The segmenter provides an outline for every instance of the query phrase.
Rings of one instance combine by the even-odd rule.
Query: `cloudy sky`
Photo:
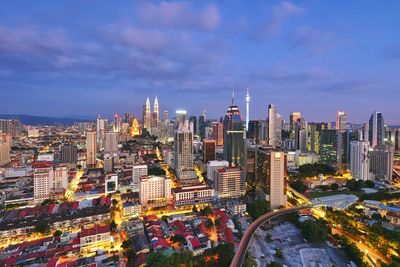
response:
[[[129,112],[139,116],[146,97],[158,96],[161,110],[185,109],[196,115],[205,110],[208,117],[216,118],[224,114],[231,100],[232,89],[235,88],[236,102],[244,113],[244,89],[249,87],[252,96],[250,119],[265,119],[267,105],[272,102],[286,119],[290,111],[301,111],[308,121],[333,121],[337,110],[346,110],[350,121],[359,122],[366,121],[374,110],[382,111],[388,123],[400,124],[399,110],[400,80],[400,1],[324,1],[320,0],[300,1],[207,1],[177,2],[73,0],[63,1],[20,1],[0,2],[0,113],[58,116],[92,117],[98,114],[109,116],[115,112]]]

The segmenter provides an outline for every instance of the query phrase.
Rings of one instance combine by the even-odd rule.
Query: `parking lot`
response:
[[[345,266],[348,262],[345,253],[340,249],[330,247],[324,243],[322,244],[311,244],[304,240],[302,234],[296,226],[290,223],[285,222],[274,227],[270,230],[263,230],[260,228],[256,231],[249,247],[249,252],[257,261],[259,265],[264,267],[268,263],[274,261],[280,264],[292,267],[324,266]],[[278,253],[279,249],[282,253],[283,257],[279,257]],[[267,238],[268,233],[271,238]]]

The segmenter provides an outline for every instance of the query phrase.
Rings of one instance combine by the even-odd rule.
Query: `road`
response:
[[[244,259],[250,242],[256,230],[265,222],[275,218],[286,214],[304,209],[310,208],[313,206],[300,206],[296,207],[288,208],[281,209],[277,211],[273,211],[265,214],[260,217],[251,224],[245,233],[240,242],[238,248],[232,261],[230,267],[240,267],[242,264]]]
[[[80,179],[84,173],[82,169],[81,169],[77,171],[74,178],[73,178],[69,184],[69,185],[65,192],[65,197],[67,201],[73,201],[74,199],[74,195],[78,187],[80,180]]]

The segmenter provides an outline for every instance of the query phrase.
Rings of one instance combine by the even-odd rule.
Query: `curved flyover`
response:
[[[254,221],[249,227],[242,238],[239,244],[238,248],[232,261],[229,267],[240,267],[242,264],[244,259],[250,242],[255,232],[261,225],[267,221],[286,214],[304,209],[310,208],[313,206],[309,205],[310,206],[301,206],[281,209],[277,211],[272,211],[263,215]]]

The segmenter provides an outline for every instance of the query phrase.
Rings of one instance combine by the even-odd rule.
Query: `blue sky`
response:
[[[333,121],[337,110],[347,111],[349,121],[359,122],[366,121],[374,110],[382,111],[389,124],[400,124],[400,120],[397,102],[400,90],[400,30],[399,1],[241,1],[195,1],[191,2],[161,1],[25,1],[4,1],[0,5],[0,113],[58,116],[94,116],[98,114],[109,116],[116,112],[130,112],[140,117],[141,107],[148,95],[152,100],[158,95],[161,110],[186,109],[195,116],[205,109],[208,117],[217,118],[225,114],[234,87],[237,103],[244,113],[244,90],[249,86],[252,97],[250,119],[265,119],[268,104],[273,103],[286,120],[290,111],[301,111],[308,121]]]

